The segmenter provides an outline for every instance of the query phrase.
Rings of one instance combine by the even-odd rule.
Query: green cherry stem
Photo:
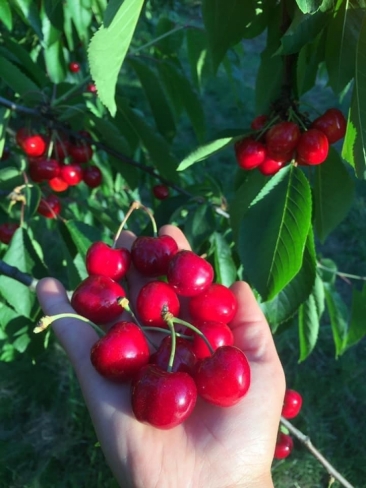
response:
[[[117,242],[124,227],[128,219],[134,210],[136,210],[140,208],[141,207],[141,203],[137,201],[133,201],[130,207],[119,227],[113,241],[112,248],[115,249],[116,247]]]
[[[118,306],[119,304],[124,310],[130,314],[132,318],[138,326],[144,333],[146,338],[151,345],[156,349],[157,349],[157,347],[155,343],[151,340],[147,334],[145,334],[145,329],[140,323],[132,309],[129,304],[129,300],[125,297],[121,297],[117,299]]]
[[[174,328],[174,324],[173,319],[167,319],[166,322],[168,324],[171,334],[171,349],[167,370],[168,372],[172,372],[175,357],[176,347],[176,332]]]
[[[273,125],[280,119],[279,115],[276,115],[264,126],[256,136],[255,138],[256,140],[260,140],[261,138],[267,131]]]
[[[145,331],[152,331],[164,333],[170,335],[171,333],[170,329],[166,329],[158,327],[152,326],[142,326],[142,329]],[[177,332],[175,332],[175,335],[180,338],[187,339],[185,340],[191,341],[193,340],[192,336],[190,336]]]
[[[40,333],[51,325],[54,321],[65,318],[73,318],[90,324],[93,328],[99,335],[103,336],[107,333],[98,326],[92,322],[88,319],[80,315],[72,313],[64,313],[51,316],[47,316],[47,315],[43,317],[38,321],[37,325],[33,330],[34,333]]]
[[[168,312],[164,315],[164,319],[168,324],[168,321],[172,321],[174,325],[175,323],[183,325],[192,330],[200,336],[205,342],[211,354],[213,354],[214,350],[211,345],[206,336],[197,328],[191,324],[183,320],[173,316]]]

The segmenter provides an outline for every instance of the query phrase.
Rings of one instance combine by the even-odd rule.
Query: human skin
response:
[[[74,368],[99,441],[107,462],[121,487],[127,488],[273,488],[271,468],[285,390],[285,377],[268,324],[249,286],[244,282],[236,282],[230,287],[238,299],[238,311],[230,326],[234,335],[234,344],[245,353],[250,363],[252,377],[249,392],[234,406],[227,408],[216,407],[199,399],[191,416],[182,424],[170,430],[160,430],[137,421],[132,414],[129,385],[117,385],[100,376],[90,363],[90,349],[99,337],[87,323],[74,319],[67,318],[56,320],[52,327],[59,341],[65,350]],[[47,278],[40,280],[37,289],[38,299],[45,314],[50,315],[73,312],[63,286],[56,279]],[[148,281],[132,268],[127,275],[130,300],[134,304],[138,291]],[[159,235],[169,234],[177,241],[179,249],[190,249],[189,243],[178,228],[168,225],[160,228]],[[130,248],[135,237],[131,232],[123,231],[118,241],[118,246]],[[130,318],[125,311],[121,318]]]

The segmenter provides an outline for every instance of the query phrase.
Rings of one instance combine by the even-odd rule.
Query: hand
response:
[[[284,373],[276,351],[269,327],[248,285],[243,282],[237,282],[231,287],[238,300],[239,306],[237,315],[230,325],[233,331],[236,346],[242,349],[250,362],[252,374],[251,386],[246,396],[237,405],[227,408],[219,408],[198,399],[194,412],[184,423],[168,431],[160,430],[138,422],[133,416],[130,401],[130,389],[128,385],[117,385],[106,380],[97,373],[90,362],[90,349],[98,338],[94,330],[87,324],[76,319],[60,319],[54,323],[53,328],[74,367],[99,440],[106,459],[121,487],[162,488],[235,488],[265,488],[274,487],[271,478],[271,468],[285,389]],[[46,278],[39,282],[36,292],[45,315],[73,312],[63,286],[57,280]],[[160,228],[160,234],[169,234],[176,240],[180,249],[190,249],[189,244],[179,229],[170,225]],[[132,270],[127,274],[132,302],[145,281],[136,271]],[[119,240],[119,246],[130,248],[135,237],[131,232],[123,231]]]

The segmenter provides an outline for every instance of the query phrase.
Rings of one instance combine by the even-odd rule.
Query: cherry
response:
[[[157,199],[162,200],[166,199],[169,195],[169,189],[166,185],[160,184],[162,185],[155,185],[152,189],[154,195]]]
[[[95,188],[101,185],[102,179],[102,174],[100,170],[97,166],[91,165],[84,169],[83,174],[83,181],[91,188]]]
[[[0,224],[0,242],[7,244],[9,244],[15,232],[18,228],[19,224],[15,223],[8,222]]]
[[[328,155],[329,147],[329,143],[327,138],[324,133],[317,129],[310,129],[303,133],[302,133],[296,149],[297,149],[297,160],[299,164],[306,165],[317,165],[323,163],[326,159]]]
[[[167,272],[168,266],[171,259],[178,251],[178,246],[174,239],[168,235],[157,236],[159,237],[142,236],[138,237],[133,243],[131,250],[131,256],[133,264],[138,271],[145,276],[154,277],[165,275]]]
[[[167,273],[167,278],[169,283],[176,291],[179,295],[191,297],[199,294],[206,290],[211,284],[214,277],[214,272],[210,263],[203,258],[191,251],[183,250],[175,254],[170,260]]]
[[[302,398],[301,394],[296,391],[291,389],[287,389],[285,393],[284,402],[282,410],[282,416],[287,419],[291,419],[297,416],[301,410],[302,404]]]
[[[21,147],[26,155],[33,157],[39,157],[43,155],[46,149],[46,142],[43,136],[39,134],[32,135],[25,135],[21,142]]]
[[[69,151],[69,155],[73,158],[74,162],[79,163],[85,163],[87,162],[91,159],[93,155],[93,151],[92,147],[88,144],[84,142],[76,144],[70,144]]]
[[[173,288],[168,284],[162,281],[152,281],[142,287],[138,295],[136,303],[136,310],[140,320],[146,325],[167,328],[167,326],[162,316],[163,312],[169,312],[176,317],[179,315],[180,307],[179,300]]]
[[[332,108],[327,110],[324,114],[313,121],[311,128],[317,129],[324,133],[328,140],[329,144],[333,144],[345,136],[346,130],[347,122],[342,112],[336,108]]]
[[[215,351],[212,356],[205,358],[198,362],[194,376],[198,393],[203,399],[212,404],[224,407],[228,407],[237,403],[247,392],[249,388],[251,375],[249,363],[244,353],[238,348],[234,346],[222,346]]]
[[[81,166],[77,163],[72,163],[70,164],[61,166],[60,175],[63,180],[71,186],[75,186],[79,184],[83,179],[83,171]]]
[[[176,346],[174,360],[172,367],[172,372],[186,372],[193,375],[195,365],[197,361],[195,353],[193,352],[191,343],[187,340],[178,336],[176,339]],[[169,362],[171,350],[171,342],[172,344],[171,336],[166,336],[161,342],[159,347],[155,353],[150,356],[150,363],[155,364],[163,370],[167,370]]]
[[[180,424],[189,417],[193,410],[197,399],[197,391],[195,383],[191,376],[187,373],[183,372],[168,372],[161,369],[152,363],[140,369],[137,379],[133,381],[131,393],[132,397],[132,406],[133,412],[137,420],[161,429],[170,429]]]
[[[117,298],[126,296],[125,291],[117,282],[108,277],[100,275],[92,275],[83,280],[74,291],[71,300],[71,304],[77,313],[98,324],[104,324],[116,320],[124,309],[117,303]]]
[[[193,320],[198,321],[209,321],[213,320],[228,323],[234,318],[238,307],[236,298],[233,292],[225,286],[220,284],[215,283],[210,285],[210,287],[202,293],[190,299],[189,306],[189,313]]]
[[[76,73],[80,71],[80,64],[77,62],[70,62],[69,65],[69,71],[73,73]]]
[[[200,323],[194,322],[194,324],[206,337],[214,351],[223,346],[232,346],[234,342],[233,334],[230,328],[225,323],[216,321],[208,321]],[[197,359],[202,359],[211,355],[211,353],[205,341],[197,333],[193,333],[194,335],[192,347],[193,352],[196,354]]]
[[[261,173],[266,176],[270,176],[275,174],[283,167],[285,163],[282,161],[278,161],[270,158],[266,158],[265,160],[258,168]]]
[[[39,203],[37,210],[37,212],[47,218],[56,218],[59,213],[60,213],[61,207],[61,203],[59,199],[56,195],[51,194],[46,197],[42,197]]]
[[[24,140],[31,135],[30,129],[26,127],[22,127],[17,130],[15,137],[17,144],[21,147]]]
[[[61,167],[60,163],[56,159],[42,158],[36,161],[30,160],[29,169],[29,174],[33,181],[37,182],[41,182],[45,180],[49,180],[56,177],[60,176]]]
[[[96,370],[103,376],[112,380],[119,381],[123,381],[132,379],[140,369],[148,363],[149,359],[149,347],[143,331],[134,323],[125,321],[120,321],[115,324],[108,330],[107,334],[99,339],[94,345],[91,350],[91,361]]]
[[[66,158],[69,154],[69,148],[70,144],[69,140],[64,137],[57,139],[54,143],[52,152],[52,156],[59,160],[62,160]]]
[[[62,179],[62,178],[58,176],[59,177],[55,177],[48,181],[48,183],[50,187],[53,191],[60,192],[67,190],[69,188],[69,184]]]
[[[285,434],[281,432],[280,432],[276,443],[274,457],[276,459],[284,459],[288,457],[291,453],[293,449],[293,441],[290,435]]]
[[[237,142],[236,142],[234,147],[235,149],[236,159],[239,166],[240,167],[245,170],[250,170],[260,165],[264,160],[266,156],[266,148],[262,143],[251,138],[245,138]]]
[[[104,242],[98,241],[92,244],[89,248],[86,255],[86,268],[89,275],[101,275],[106,276],[116,281],[121,280],[126,275],[131,263],[131,258],[129,250],[125,248],[114,249]]]
[[[86,86],[86,91],[91,93],[95,93],[97,92],[97,88],[95,84],[93,83],[88,83],[87,88]]]
[[[270,128],[266,134],[266,142],[268,150],[272,156],[276,154],[281,157],[288,154],[295,149],[300,138],[301,133],[299,127],[296,123],[289,121],[283,121],[274,125]]]
[[[266,115],[259,115],[253,119],[251,123],[251,128],[256,131],[258,131],[262,129],[266,124],[268,120],[268,116]]]

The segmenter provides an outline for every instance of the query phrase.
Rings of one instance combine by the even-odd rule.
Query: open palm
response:
[[[234,335],[235,345],[244,351],[251,365],[252,379],[249,392],[238,404],[229,408],[216,407],[199,399],[191,416],[181,425],[167,431],[158,429],[138,422],[133,416],[130,400],[130,389],[128,385],[117,385],[106,380],[97,373],[90,362],[90,349],[98,338],[94,330],[87,324],[76,319],[61,319],[54,323],[53,328],[59,340],[65,349],[74,367],[104,454],[117,480],[122,487],[165,488],[201,488],[256,487],[265,488],[273,486],[270,473],[285,388],[283,369],[279,360],[268,325],[248,285],[243,282],[237,282],[231,287],[238,300],[239,306],[235,319],[230,324]],[[38,298],[45,314],[52,315],[73,311],[63,287],[57,280],[47,278],[40,281],[37,288]],[[133,303],[140,288],[146,281],[134,270],[128,273],[129,294]],[[158,233],[171,235],[176,241],[180,249],[189,249],[189,244],[179,229],[173,226],[163,226]],[[120,246],[130,248],[135,237],[129,232],[122,232],[119,241]]]

